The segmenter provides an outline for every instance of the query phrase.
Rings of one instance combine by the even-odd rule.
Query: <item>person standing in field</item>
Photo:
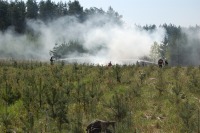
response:
[[[52,64],[53,66],[53,60],[54,62],[53,57],[53,55],[50,59],[51,66]]]
[[[165,66],[168,66],[168,62],[166,58],[165,59]]]
[[[163,59],[159,59],[158,61],[158,65],[161,69],[162,67],[164,62]]]
[[[111,60],[108,64],[108,67],[111,67],[112,65]]]

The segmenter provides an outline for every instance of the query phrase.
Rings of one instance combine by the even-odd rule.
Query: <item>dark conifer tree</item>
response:
[[[83,8],[80,4],[79,1],[75,0],[76,1],[72,2],[71,1],[68,3],[69,9],[68,11],[69,15],[81,15],[83,12]]]
[[[25,8],[25,3],[22,1],[14,1],[16,2],[11,2],[9,8],[9,13],[11,21],[11,25],[13,25],[16,32],[20,33],[24,33],[25,29],[25,13],[26,15]]]
[[[8,11],[9,3],[7,1],[1,0],[0,1],[0,30],[4,31],[5,30],[9,27],[7,26],[10,26],[11,23],[10,22]]]
[[[37,19],[38,15],[38,11],[39,9],[36,1],[34,0],[28,0],[26,3],[27,10],[26,13],[26,18],[31,19]]]
[[[46,21],[51,20],[57,16],[55,16],[56,14],[56,4],[51,1],[52,0],[48,0],[46,1],[41,1],[39,4],[39,15],[41,20]]]

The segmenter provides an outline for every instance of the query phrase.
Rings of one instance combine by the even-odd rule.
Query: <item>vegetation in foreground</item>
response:
[[[176,133],[183,132],[199,132],[200,128],[199,119],[200,85],[200,67],[166,67],[161,69],[156,66],[148,66],[144,67],[135,65],[128,65],[120,66],[116,65],[111,67],[103,66],[97,66],[86,64],[79,65],[77,64],[68,64],[60,63],[52,65],[45,63],[29,61],[30,62],[16,61],[10,61],[0,60],[0,132],[27,132],[31,133],[46,132],[51,133],[61,132],[76,133],[84,133],[87,126],[90,122],[96,119],[109,120],[116,121],[116,133],[151,132],[172,132]]]

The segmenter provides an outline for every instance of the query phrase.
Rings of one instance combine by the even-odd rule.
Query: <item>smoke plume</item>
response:
[[[200,28],[198,27],[193,28],[195,27],[191,28],[182,28],[182,34],[185,36],[183,36],[181,41],[180,41],[181,43],[177,45],[180,45],[179,55],[183,57],[179,57],[184,61],[181,62],[184,62],[180,65],[193,65],[195,66],[200,65],[200,51],[199,53],[200,49]]]
[[[27,25],[29,34],[19,35],[13,32],[12,28],[0,34],[0,57],[4,57],[6,58],[10,57],[20,59],[26,59],[49,60],[50,56],[49,52],[51,51],[56,44],[60,44],[64,42],[68,42],[71,40],[77,40],[82,42],[84,48],[91,52],[81,55],[76,52],[66,56],[69,58],[80,58],[89,59],[91,63],[97,63],[100,61],[104,62],[111,61],[127,60],[132,59],[137,59],[143,56],[148,56],[150,51],[151,47],[155,41],[160,42],[164,39],[165,32],[162,28],[158,28],[152,32],[146,31],[139,28],[135,26],[128,26],[127,24],[119,25],[113,20],[107,17],[103,16],[92,16],[84,22],[79,22],[79,20],[75,17],[66,16],[52,21],[51,22],[45,23],[39,20],[27,20]],[[101,49],[97,48],[101,47]]]

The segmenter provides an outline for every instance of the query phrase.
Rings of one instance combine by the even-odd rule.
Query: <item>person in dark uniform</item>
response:
[[[164,62],[163,59],[159,59],[158,61],[158,65],[161,69],[162,67]]]
[[[53,55],[50,59],[51,66],[52,64],[53,66],[53,60],[54,62],[53,57]]]
[[[165,59],[165,66],[168,66],[168,62],[166,58]]]
[[[108,67],[111,67],[112,65],[111,60],[108,64]]]

